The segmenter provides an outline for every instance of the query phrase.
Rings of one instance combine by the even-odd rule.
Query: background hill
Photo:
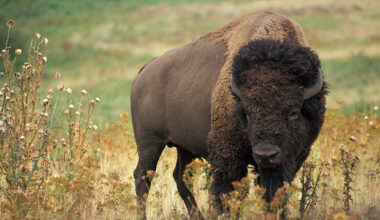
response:
[[[281,1],[224,1],[210,0],[204,1],[176,0],[126,0],[99,1],[85,0],[78,1],[22,0],[1,0],[0,5],[0,23],[5,23],[7,19],[15,19],[17,27],[16,32],[12,34],[15,47],[21,47],[25,49],[29,46],[28,41],[37,32],[49,38],[49,62],[44,77],[44,87],[50,87],[56,84],[54,77],[56,71],[63,73],[63,84],[76,90],[87,89],[95,96],[99,96],[103,102],[94,119],[103,126],[123,112],[129,112],[129,94],[131,83],[141,66],[153,58],[159,56],[168,50],[188,43],[216,28],[226,24],[241,15],[258,10],[271,10],[290,17],[297,21],[303,28],[311,47],[318,52],[322,61],[324,71],[331,90],[328,102],[329,107],[342,107],[344,112],[360,112],[369,111],[371,105],[380,104],[380,13],[380,3],[376,1],[336,1],[303,1],[299,0]],[[0,40],[5,39],[6,27],[1,25]],[[337,106],[337,101],[342,104]]]

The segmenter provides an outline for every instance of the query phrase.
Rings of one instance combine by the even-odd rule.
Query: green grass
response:
[[[379,80],[380,66],[380,56],[370,57],[366,56],[362,54],[355,54],[350,57],[343,59],[338,59],[326,60],[323,64],[324,71],[327,73],[328,80],[333,87],[344,87],[347,89],[354,88],[360,86],[366,86],[372,84],[374,81]]]
[[[92,97],[100,96],[102,103],[97,107],[94,121],[103,126],[110,122],[122,112],[130,112],[129,95],[131,83],[139,68],[154,57],[158,56],[168,50],[189,42],[245,13],[257,10],[276,10],[296,20],[304,29],[312,48],[320,52],[324,71],[330,87],[329,105],[334,106],[336,101],[343,101],[342,109],[347,113],[367,111],[367,107],[380,104],[380,59],[380,50],[371,53],[366,50],[379,47],[379,39],[374,31],[379,28],[380,18],[376,9],[379,4],[374,1],[367,5],[348,0],[344,4],[337,1],[330,1],[322,4],[310,1],[302,2],[295,0],[285,4],[281,2],[248,1],[186,0],[140,0],[127,0],[98,1],[86,0],[77,1],[21,0],[0,0],[0,24],[5,24],[7,19],[14,19],[17,27],[12,30],[12,39],[10,43],[16,48],[21,48],[26,52],[29,40],[38,32],[49,38],[48,65],[43,77],[45,87],[56,87],[57,83],[54,79],[55,72],[62,72],[62,80],[66,87],[70,87],[79,94],[81,89],[86,89]],[[0,42],[4,42],[6,31],[5,25],[0,25]],[[292,10],[291,4],[301,9]],[[22,59],[18,59],[20,65]]]
[[[369,112],[375,105],[380,106],[380,56],[369,57],[362,54],[355,54],[347,58],[327,60],[323,62],[323,69],[329,85],[330,95],[337,100],[343,101],[343,111],[348,113],[361,112]]]
[[[318,15],[306,16],[297,16],[293,18],[297,23],[305,29],[310,29],[315,31],[338,28],[337,27],[342,23],[342,18],[337,18],[331,15],[324,15],[316,14]]]

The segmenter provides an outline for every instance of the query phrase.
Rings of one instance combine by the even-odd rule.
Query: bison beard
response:
[[[257,182],[260,186],[265,188],[266,190],[264,197],[267,202],[270,202],[274,196],[277,190],[283,186],[283,182],[285,181],[290,182],[292,179],[290,175],[288,170],[283,166],[281,166],[274,169],[260,169],[259,167],[259,175],[257,179]]]

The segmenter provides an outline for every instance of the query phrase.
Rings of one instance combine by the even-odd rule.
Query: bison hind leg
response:
[[[177,147],[177,159],[176,166],[173,173],[173,177],[175,180],[179,194],[183,200],[189,213],[191,219],[203,219],[202,215],[198,207],[194,197],[192,193],[190,191],[186,186],[183,180],[183,175],[186,168],[186,165],[190,163],[196,156],[193,154],[179,147]]]
[[[145,219],[146,215],[145,211],[146,199],[148,195],[151,183],[152,177],[147,176],[148,171],[155,171],[156,169],[157,163],[159,159],[161,154],[165,147],[165,142],[159,138],[155,137],[153,138],[147,138],[142,142],[137,142],[137,148],[139,159],[136,169],[134,171],[135,184],[136,188],[137,202],[138,205],[141,209],[142,218]]]

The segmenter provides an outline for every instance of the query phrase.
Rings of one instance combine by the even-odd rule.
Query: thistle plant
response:
[[[301,197],[299,205],[299,211],[301,216],[303,216],[310,211],[312,210],[315,205],[317,201],[317,190],[320,183],[322,171],[322,170],[321,166],[320,168],[316,170],[316,168],[315,164],[309,162],[305,162],[302,168],[301,177],[300,176],[301,187],[300,189],[301,193]],[[313,178],[313,175],[316,171],[316,178]]]
[[[0,190],[3,195],[7,199],[7,203],[2,203],[2,207],[12,213],[13,217],[20,218],[24,217],[28,211],[31,205],[31,198],[27,195],[34,193],[27,189],[32,185],[39,187],[46,176],[46,171],[43,167],[48,168],[48,157],[47,147],[49,143],[51,134],[50,124],[52,115],[52,92],[49,91],[46,97],[41,101],[37,95],[40,84],[40,79],[42,72],[46,65],[47,61],[44,51],[45,43],[40,39],[33,39],[31,42],[27,60],[20,69],[15,67],[16,60],[22,53],[21,49],[12,50],[12,47],[8,45],[9,36],[11,29],[15,26],[15,21],[7,21],[8,28],[7,39],[5,44],[5,48],[1,50],[1,59],[4,71],[0,73],[2,85],[0,93],[0,171],[1,177],[5,179],[6,185],[1,185]]]
[[[15,21],[8,21],[7,39],[5,43],[5,48],[1,50],[1,59],[3,66],[0,73],[2,86],[0,92],[0,191],[4,199],[0,199],[0,215],[23,220],[33,206],[33,213],[39,208],[51,211],[51,201],[47,201],[47,196],[56,193],[61,193],[60,198],[64,198],[63,194],[68,190],[63,188],[72,180],[77,182],[79,177],[88,176],[88,172],[79,164],[86,151],[85,141],[89,130],[93,130],[97,127],[91,123],[91,118],[95,104],[99,102],[99,98],[90,101],[85,90],[82,91],[82,96],[77,109],[71,104],[66,112],[67,118],[67,133],[58,130],[55,124],[58,116],[56,109],[61,93],[71,94],[71,89],[66,89],[62,86],[55,90],[49,89],[45,96],[41,98],[41,77],[47,64],[46,46],[49,40],[37,33],[31,42],[26,61],[21,67],[16,67],[16,61],[24,52],[20,49],[13,49],[8,43],[11,30],[15,25]],[[73,211],[80,194],[84,191],[78,190],[71,192],[70,203]],[[94,166],[88,158],[83,164]],[[54,190],[48,183],[55,179]],[[54,209],[59,211],[61,206],[57,205]],[[61,77],[58,72],[55,77]],[[61,204],[65,203],[57,200]]]
[[[353,177],[355,176],[355,168],[357,167],[359,160],[359,158],[355,156],[355,157],[349,152],[341,145],[339,149],[340,149],[341,157],[341,169],[344,179],[343,196],[344,194],[343,204],[343,208],[346,214],[348,215],[350,211],[351,205],[353,203],[352,192],[352,185],[354,181]]]
[[[193,184],[197,176],[204,174],[206,181],[206,182],[202,190],[208,190],[210,189],[211,181],[211,166],[208,162],[200,160],[201,159],[197,158],[187,165],[183,175],[183,179],[186,186],[189,190],[193,192],[194,185]]]
[[[294,209],[294,208],[291,209],[290,207],[296,207],[294,195],[297,193],[297,188],[294,184],[290,183],[284,182],[284,186],[277,191],[273,199],[269,204],[268,211],[274,214],[280,219],[286,219],[290,218],[290,211]]]

